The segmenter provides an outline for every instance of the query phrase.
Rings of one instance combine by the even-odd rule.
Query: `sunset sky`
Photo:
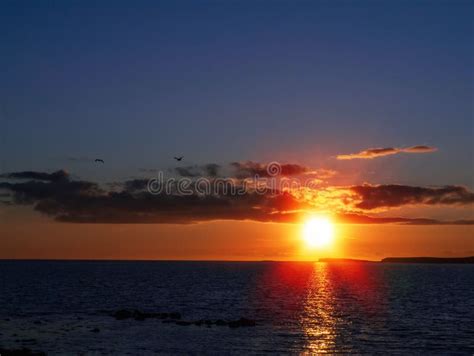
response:
[[[473,1],[168,1],[96,3],[85,1],[3,1],[0,5],[1,78],[0,83],[1,150],[0,181],[0,258],[310,260],[325,256],[376,259],[391,256],[474,256],[474,168],[473,87],[474,39],[472,23]],[[165,178],[215,181],[222,178],[235,187],[246,185],[245,193],[237,196],[219,191],[211,195],[150,194],[146,184],[162,172]],[[333,231],[331,243],[323,248],[310,247],[304,239],[305,224],[314,216],[329,220]],[[277,162],[278,175],[268,174],[268,163]],[[282,188],[285,180],[300,183],[299,187]],[[254,191],[257,177],[263,193]],[[185,156],[179,162],[173,156]],[[98,157],[106,163],[93,162]]]

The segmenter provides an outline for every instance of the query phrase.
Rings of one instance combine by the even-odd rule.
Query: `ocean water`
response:
[[[315,353],[461,354],[472,355],[474,351],[474,265],[379,264],[375,263],[342,264],[273,262],[130,262],[0,261],[0,347],[12,349],[26,347],[53,355],[87,354],[144,355],[160,353],[173,354],[214,354]],[[116,320],[110,313],[124,308],[152,312],[179,312],[185,321],[208,319],[236,320],[242,317],[254,320],[257,326],[233,328],[227,326],[181,325],[155,318]]]

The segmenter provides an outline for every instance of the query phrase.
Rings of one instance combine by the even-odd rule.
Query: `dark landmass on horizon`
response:
[[[452,257],[447,258],[437,257],[391,257],[385,258],[380,261],[383,263],[438,263],[436,264],[445,263],[474,263],[474,256],[470,256],[468,257],[460,257],[456,258]]]
[[[452,264],[456,263],[467,264],[474,264],[474,256],[470,256],[466,257],[390,257],[384,258],[379,261],[375,261],[355,259],[337,258],[320,258],[318,261],[320,262],[335,263],[418,263],[441,264]]]

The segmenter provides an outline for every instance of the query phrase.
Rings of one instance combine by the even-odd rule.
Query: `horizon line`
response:
[[[446,257],[434,256],[405,256],[397,257],[391,256],[385,257],[379,260],[360,259],[350,258],[329,258],[323,257],[313,260],[275,260],[271,259],[245,260],[217,259],[122,259],[92,258],[0,258],[0,262],[9,261],[56,262],[228,262],[245,263],[258,262],[262,263],[269,262],[285,262],[296,263],[300,262],[307,263],[311,263],[346,262],[364,262],[373,263],[382,262],[387,259],[438,259],[442,260],[453,259],[467,259],[474,258],[474,254],[469,256]]]

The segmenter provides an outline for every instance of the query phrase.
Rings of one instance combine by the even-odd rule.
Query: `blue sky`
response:
[[[74,174],[108,180],[118,177],[139,175],[138,169],[173,166],[172,155],[183,155],[189,164],[247,160],[262,161],[289,161],[316,167],[326,166],[343,170],[364,169],[363,180],[386,183],[423,184],[462,184],[472,187],[473,87],[472,1],[233,1],[103,2],[3,1],[0,5],[0,30],[2,79],[0,83],[0,102],[7,114],[2,116],[3,146],[3,169],[8,171],[69,169]],[[388,157],[366,162],[338,162],[332,158],[338,154],[355,152],[372,147],[399,147],[421,144],[432,145],[439,149],[435,154]],[[100,172],[90,163],[67,161],[67,157],[100,157],[106,160],[108,169]]]

